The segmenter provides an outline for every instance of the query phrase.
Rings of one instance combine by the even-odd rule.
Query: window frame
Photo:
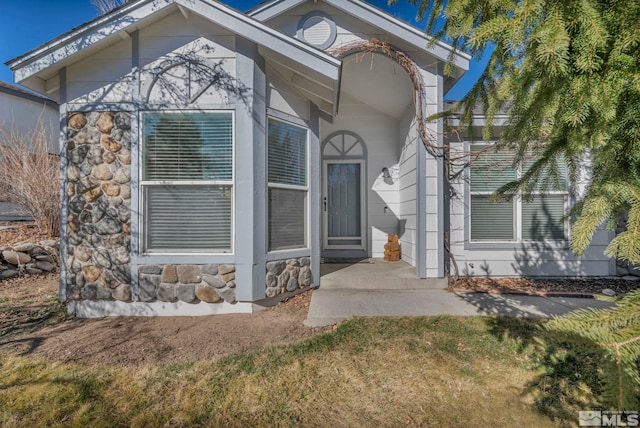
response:
[[[141,253],[145,255],[179,256],[184,255],[194,256],[201,255],[207,256],[214,255],[223,255],[227,256],[235,254],[235,225],[236,197],[235,193],[236,163],[236,112],[232,109],[215,109],[211,110],[191,109],[169,109],[165,110],[139,110],[139,133],[138,167],[139,188],[138,192],[139,202],[139,228],[140,234],[139,238]],[[199,114],[231,114],[231,178],[226,180],[143,180],[145,166],[144,161],[145,148],[144,131],[144,116],[148,114],[174,114],[178,115]],[[228,187],[231,196],[230,231],[230,248],[226,249],[215,248],[207,249],[152,249],[148,248],[149,222],[145,221],[148,204],[148,199],[145,194],[145,189],[151,187],[162,187],[165,186],[173,187],[188,186],[217,187]]]
[[[468,197],[467,205],[468,213],[466,222],[468,231],[467,240],[470,244],[502,244],[525,243],[546,242],[560,244],[565,244],[569,242],[570,236],[570,224],[567,217],[562,222],[564,238],[555,239],[551,238],[535,239],[523,239],[523,204],[528,203],[524,199],[521,190],[510,201],[513,211],[513,239],[508,240],[500,239],[472,239],[472,218],[473,214],[472,205],[472,200],[474,196],[491,196],[495,191],[471,191],[472,169],[472,163],[467,167],[465,185]],[[530,194],[534,197],[556,196],[560,195],[563,196],[563,212],[565,217],[570,208],[569,188],[570,184],[567,176],[566,189],[562,190],[532,191]],[[467,159],[472,162],[471,156],[471,150],[472,146],[494,146],[497,142],[493,141],[491,142],[466,142],[465,147],[467,155]],[[523,173],[523,162],[520,162],[515,169],[515,175],[516,179],[521,178]]]
[[[266,188],[266,210],[265,247],[267,254],[273,254],[286,253],[310,249],[310,197],[309,199],[310,190],[310,127],[272,115],[267,115],[265,168]],[[273,183],[269,181],[269,126],[272,121],[278,122],[304,130],[306,134],[305,143],[305,186],[277,183]],[[304,215],[304,246],[293,246],[285,248],[275,249],[270,249],[269,235],[271,226],[270,217],[269,192],[271,188],[305,192]]]

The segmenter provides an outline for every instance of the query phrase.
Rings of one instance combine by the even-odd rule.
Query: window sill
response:
[[[266,258],[267,261],[281,260],[286,259],[305,257],[310,257],[311,252],[310,248],[303,248],[299,249],[293,249],[272,251],[268,252]]]

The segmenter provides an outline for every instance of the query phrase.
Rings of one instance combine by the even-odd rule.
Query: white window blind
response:
[[[230,252],[232,247],[233,116],[231,112],[212,112],[208,113],[148,113],[143,116],[143,157],[142,174],[143,220],[145,247],[146,251],[175,252]]]
[[[508,201],[492,201],[491,196],[496,190],[505,184],[515,180],[529,169],[534,161],[533,155],[519,166],[513,164],[513,155],[507,152],[488,149],[486,145],[474,145],[471,148],[470,184],[469,185],[471,206],[470,237],[472,241],[560,240],[566,239],[564,215],[568,184],[566,164],[561,160],[555,165],[554,175],[548,167],[541,171],[532,201],[524,201],[521,194]],[[540,190],[544,188],[548,191],[543,194]]]
[[[307,129],[297,126],[269,118],[268,127],[268,251],[301,248],[305,248],[307,244],[307,195],[308,191],[307,176]]]

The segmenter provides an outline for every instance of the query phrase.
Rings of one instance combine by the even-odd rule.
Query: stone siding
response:
[[[312,280],[312,274],[310,266],[310,257],[302,257],[276,261],[271,261],[266,264],[266,297],[274,297],[286,291],[290,292],[311,286]]]
[[[130,263],[131,243],[130,232],[131,210],[131,150],[131,112],[71,113],[68,119],[66,149],[68,163],[66,173],[67,234],[68,256],[66,261],[67,275],[67,298],[71,300],[108,300],[131,301],[131,282]]]
[[[9,279],[26,275],[36,275],[56,271],[59,254],[59,241],[53,240],[47,240],[34,243],[26,241],[9,246],[0,246],[0,280]]]
[[[152,301],[197,303],[201,302],[210,303],[219,303],[223,301],[230,303],[236,303],[235,266],[226,264],[209,264],[205,265],[143,265],[138,267],[139,277],[139,301],[146,302]]]

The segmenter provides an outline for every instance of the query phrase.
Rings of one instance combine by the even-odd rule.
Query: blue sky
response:
[[[0,0],[0,80],[13,83],[13,74],[4,63],[9,60],[21,55],[96,17],[97,12],[89,0]],[[371,4],[381,8],[415,26],[423,28],[425,23],[415,22],[415,12],[416,8],[410,5],[404,0],[400,0],[397,5],[391,7],[387,6],[387,0],[366,0]],[[452,99],[458,99],[466,93],[481,71],[482,65],[472,64],[472,68],[447,96]],[[260,0],[221,0],[239,10],[244,11],[260,3]]]

